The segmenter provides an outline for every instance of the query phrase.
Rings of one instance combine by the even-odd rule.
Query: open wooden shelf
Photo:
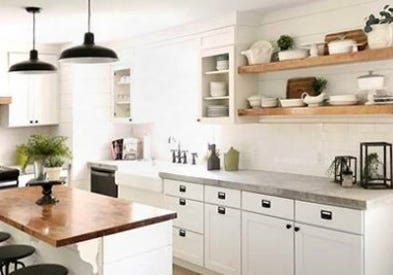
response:
[[[361,115],[384,114],[393,114],[393,104],[388,104],[384,105],[363,105],[341,106],[331,106],[309,107],[300,107],[284,108],[280,107],[276,108],[263,108],[241,109],[238,110],[238,115],[241,116],[293,116],[298,115],[302,116],[315,115]]]
[[[325,66],[343,64],[370,61],[393,59],[393,46],[388,48],[376,49],[369,49],[353,53],[338,54],[314,57],[309,57],[301,59],[288,60],[254,65],[246,66],[242,66],[238,68],[238,73],[260,73],[278,71],[302,68],[307,68],[321,66]]]
[[[10,97],[0,97],[0,105],[6,105],[11,103],[12,102],[12,98]]]

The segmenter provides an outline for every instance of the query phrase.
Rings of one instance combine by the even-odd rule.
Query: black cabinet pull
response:
[[[184,199],[179,199],[179,205],[184,205],[182,206],[186,205],[186,200]]]
[[[132,122],[132,118],[129,118],[129,122]]]
[[[182,193],[186,192],[186,186],[182,185],[180,185],[179,188],[179,192],[183,192]]]
[[[227,210],[223,207],[218,207],[218,213],[224,215],[225,215],[226,211]]]
[[[33,121],[31,120],[28,122],[31,124],[33,124]]]
[[[182,229],[180,229],[179,232],[179,236],[182,237],[186,237],[186,231]]]
[[[286,226],[287,229],[291,229],[292,227],[292,225],[288,224]]]
[[[300,228],[298,227],[294,227],[294,231],[296,232],[300,231]]]
[[[35,119],[35,123],[38,123],[40,121],[36,120]]]
[[[198,122],[200,122],[202,120],[199,118],[195,120]]]
[[[265,208],[271,208],[271,201],[267,200],[262,200],[261,203],[262,207]]]
[[[321,210],[321,218],[325,220],[332,220],[332,213],[331,211]]]
[[[225,192],[218,192],[218,199],[223,200],[225,200],[226,196]]]

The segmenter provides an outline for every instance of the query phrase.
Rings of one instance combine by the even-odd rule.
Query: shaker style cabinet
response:
[[[296,270],[296,275],[330,275],[334,274],[345,275],[363,275],[363,236],[331,230],[305,225],[296,225],[300,229],[295,234],[296,260],[295,264]]]
[[[286,275],[294,275],[294,270],[293,266],[294,264],[294,227],[292,222],[281,219],[243,211],[242,216],[242,257],[243,275],[259,275],[263,274]]]
[[[55,72],[51,74],[38,74],[34,75],[18,74],[9,74],[8,87],[9,92],[12,97],[12,102],[8,107],[8,120],[4,123],[9,127],[23,127],[58,124],[58,88],[57,90],[58,76]],[[28,53],[9,53],[9,64],[13,64],[28,59]],[[53,64],[57,64],[57,56],[50,54],[40,54],[40,58],[45,61]]]
[[[222,274],[231,275],[237,275],[241,274],[241,211],[236,209],[220,206],[208,204],[205,204],[205,267]]]

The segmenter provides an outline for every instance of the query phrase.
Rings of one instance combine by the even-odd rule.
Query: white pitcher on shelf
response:
[[[304,103],[306,104],[310,107],[314,107],[319,106],[323,103],[326,97],[326,93],[323,92],[317,96],[310,96],[307,92],[303,92],[305,93],[302,93],[301,97]]]

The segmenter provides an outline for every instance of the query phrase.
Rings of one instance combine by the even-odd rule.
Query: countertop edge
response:
[[[333,196],[310,193],[297,191],[289,189],[285,189],[269,185],[259,186],[239,182],[219,180],[220,179],[198,178],[193,176],[181,175],[175,173],[165,172],[160,172],[159,176],[163,179],[186,181],[193,183],[217,186],[249,192],[252,192],[295,200],[341,207],[349,208],[359,210],[366,210],[370,207],[366,200],[364,201],[353,199],[338,198]]]

